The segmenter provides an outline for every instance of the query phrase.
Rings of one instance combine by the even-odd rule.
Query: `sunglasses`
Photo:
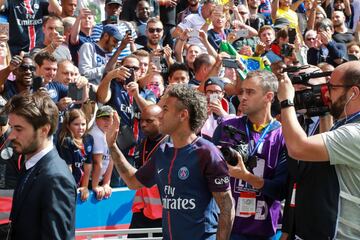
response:
[[[123,66],[129,69],[133,69],[134,71],[138,71],[140,68],[136,66]]]
[[[315,40],[317,38],[308,38],[305,40],[312,41],[310,40]]]
[[[163,29],[161,28],[150,28],[148,29],[149,33],[154,33],[155,32],[159,33],[163,31]]]
[[[24,72],[28,70],[31,70],[29,71],[34,72],[36,70],[35,66],[31,65],[20,65],[19,68],[19,70]]]

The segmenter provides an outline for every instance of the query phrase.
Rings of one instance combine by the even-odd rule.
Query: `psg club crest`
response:
[[[178,177],[182,180],[184,180],[188,178],[189,176],[189,172],[188,168],[184,166],[185,167],[181,167],[178,172]]]

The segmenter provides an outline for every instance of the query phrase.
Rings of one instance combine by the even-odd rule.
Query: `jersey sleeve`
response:
[[[321,135],[327,149],[330,161],[330,163],[334,165],[337,164],[341,164],[355,166],[359,166],[358,158],[360,151],[360,144],[359,146],[360,138],[360,123],[350,124],[339,128],[333,131],[322,133]]]
[[[225,160],[224,159],[218,148],[210,144],[208,148],[203,148],[200,153],[201,154],[200,161],[200,166],[204,175],[207,180],[208,189],[212,192],[224,192],[230,189],[230,178]]]

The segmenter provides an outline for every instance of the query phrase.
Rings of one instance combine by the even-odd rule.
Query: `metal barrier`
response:
[[[91,239],[131,239],[127,238],[128,233],[129,234],[134,234],[145,233],[149,236],[145,238],[131,238],[132,239],[143,240],[160,240],[163,238],[161,237],[153,237],[154,232],[155,233],[162,233],[162,228],[144,228],[140,229],[130,229],[108,230],[91,230],[87,231],[81,230],[75,232],[76,237],[87,237],[85,238],[89,240]]]

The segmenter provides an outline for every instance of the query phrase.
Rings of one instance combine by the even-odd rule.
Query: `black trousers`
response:
[[[143,211],[135,213],[133,213],[133,214],[129,229],[148,228],[161,228],[162,226],[162,219],[158,219],[154,220],[147,218],[143,213]],[[145,233],[141,233],[143,234],[130,234],[129,233],[128,238],[145,238],[149,236]],[[156,233],[152,235],[155,237],[162,237],[162,233]]]

